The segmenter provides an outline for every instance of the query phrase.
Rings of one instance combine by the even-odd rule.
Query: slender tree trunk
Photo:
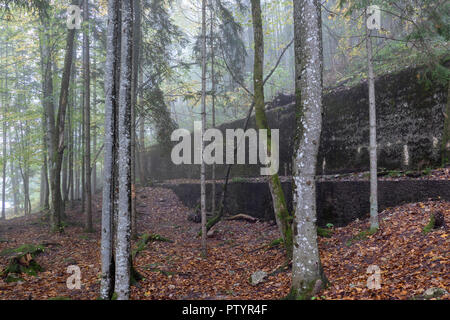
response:
[[[116,0],[108,0],[107,50],[106,54],[105,77],[105,122],[104,155],[103,185],[102,216],[102,226],[101,251],[102,271],[100,295],[102,299],[111,299],[114,291],[115,275],[114,236],[114,225],[116,206],[116,187],[115,170],[117,146],[117,116],[118,102],[117,98],[118,88],[117,74],[119,65],[118,56],[118,48],[120,24],[119,20],[120,8],[120,1]]]
[[[53,93],[52,73],[51,66],[52,56],[50,48],[49,34],[43,33],[44,39],[43,44],[44,46],[42,51],[44,64],[44,102],[45,116],[47,128],[47,141],[50,169],[50,189],[52,196],[52,201],[51,226],[54,231],[59,230],[61,225],[61,216],[64,209],[64,204],[62,203],[61,188],[61,175],[62,157],[65,147],[64,140],[65,115],[67,106],[69,83],[70,85],[70,72],[72,63],[75,29],[68,30],[66,41],[66,48],[64,60],[64,66],[61,84],[58,113],[55,118],[55,110],[52,97]],[[44,27],[47,22],[47,17],[43,16],[42,19]],[[73,4],[78,3],[74,0]]]
[[[75,88],[76,84],[76,72],[75,67],[76,53],[75,49],[76,47],[74,44],[74,52],[73,54],[74,58],[72,62],[71,75],[71,83],[72,83],[70,96],[72,101],[68,107],[68,161],[68,184],[67,193],[65,198],[72,202],[74,199],[74,148],[73,117],[73,113],[75,109],[76,97],[75,98],[76,92]]]
[[[44,212],[48,211],[49,209],[49,192],[48,171],[47,150],[46,146],[44,146],[43,155],[43,164],[41,172],[41,178],[43,182],[43,203],[41,207]],[[44,140],[45,138],[45,133],[44,135]],[[45,142],[44,145],[46,145]]]
[[[215,123],[215,64],[214,40],[214,26],[215,16],[214,12],[213,1],[210,2],[211,19],[210,40],[211,62],[211,87],[212,97],[211,95],[212,101],[212,128],[215,128],[216,124]],[[212,165],[211,180],[212,180],[211,195],[211,211],[214,216],[216,212],[216,165],[214,162]]]
[[[62,168],[62,198],[64,203],[68,202],[67,201],[67,196],[66,198],[68,186],[68,149],[67,151],[63,153]],[[65,135],[65,141],[68,141],[68,133],[66,130]]]
[[[18,208],[19,204],[18,197],[17,197],[19,189],[17,178],[17,173],[16,168],[14,165],[14,161],[11,161],[10,164],[11,179],[13,195],[13,201],[14,211],[14,215],[17,216],[18,212]],[[11,157],[13,152],[11,149],[10,151]]]
[[[141,33],[141,5],[140,0],[133,0],[134,17],[133,28],[133,45],[132,68],[132,77],[131,110],[131,158],[131,185],[132,203],[131,207],[132,225],[132,237],[137,238],[137,226],[136,203],[136,130],[136,104],[138,91],[137,89],[140,63]]]
[[[260,0],[251,0],[254,40],[254,70],[253,74],[254,94],[255,111],[256,125],[258,129],[267,129],[268,136],[267,141],[267,152],[270,154],[273,148],[278,146],[271,146],[271,132],[267,120],[264,108],[264,86],[263,77],[264,55],[264,46],[263,31]],[[275,217],[289,259],[292,255],[292,235],[291,228],[292,218],[289,213],[287,207],[284,194],[278,174],[276,173],[268,177],[268,182],[272,198]]]
[[[205,173],[205,163],[203,157],[203,153],[205,145],[203,138],[205,132],[206,122],[206,0],[202,0],[202,67],[202,94],[201,98],[202,118],[202,125],[201,132],[202,130],[201,153],[201,226],[202,232],[201,239],[202,253],[205,258],[207,254],[207,245],[206,241],[207,237],[206,226],[207,222],[206,215],[206,196]]]
[[[95,157],[97,153],[97,125],[96,121],[97,111],[97,62],[95,49],[95,44],[93,46],[94,55],[93,53],[93,66],[94,70],[93,77],[93,105],[92,110],[94,119],[93,134],[92,141],[93,139],[93,151],[92,153]],[[97,191],[97,161],[96,158],[92,164],[92,175],[91,179],[92,187],[92,192],[94,195]],[[97,37],[96,29],[94,24],[93,31],[93,42],[95,43]],[[93,13],[93,20],[95,23],[95,13]]]
[[[91,179],[91,169],[90,136],[90,64],[89,31],[89,27],[85,27],[83,34],[83,66],[84,88],[84,132],[85,140],[84,144],[85,148],[84,152],[85,174],[85,190],[84,188],[86,205],[86,223],[85,227],[87,232],[93,232],[92,215],[92,202]],[[84,22],[89,23],[89,0],[84,0],[83,8]]]
[[[140,151],[139,149],[140,179],[140,183],[143,187],[146,181],[144,180],[147,176],[146,168],[145,163],[145,119],[144,114],[141,114],[141,115],[139,119],[139,143]],[[139,75],[139,86],[142,82],[142,70],[140,70]],[[140,91],[138,94],[139,100],[141,100],[142,93]]]
[[[3,220],[6,219],[6,213],[5,209],[6,203],[6,177],[7,155],[7,120],[6,120],[8,109],[8,96],[7,98],[8,92],[8,74],[9,73],[5,72],[4,84],[4,88],[6,93],[6,97],[4,98],[3,105],[3,117],[2,121],[3,139],[3,154],[2,152],[3,157],[2,180],[2,213],[1,217]],[[7,48],[5,45],[4,50],[5,56],[7,59]]]
[[[370,136],[369,151],[370,149],[370,229],[379,229],[378,214],[378,205],[377,182],[377,154],[376,121],[376,112],[375,89],[375,82],[372,57],[373,56],[372,49],[371,31],[369,31],[366,24],[366,35],[367,57],[368,69],[369,103],[369,114]],[[366,21],[368,17],[366,11]]]
[[[118,136],[119,140],[118,158],[119,172],[118,178],[119,182],[119,197],[116,252],[116,265],[115,288],[118,300],[128,300],[130,293],[131,250],[130,252],[131,224],[131,131],[132,127],[131,120],[131,108],[132,64],[132,49],[133,45],[132,38],[133,16],[132,1],[122,1],[121,52],[119,111],[119,117],[118,122],[119,132]]]
[[[79,200],[80,198],[80,169],[79,165],[80,143],[80,138],[81,134],[80,133],[79,126],[77,126],[75,131],[76,133],[74,140],[74,160],[75,164],[74,168],[75,172],[74,171],[75,181],[75,199]]]
[[[52,55],[50,39],[48,22],[46,16],[42,14],[41,20],[44,31],[41,34],[41,46],[42,44],[41,56],[43,67],[43,94],[44,116],[45,124],[44,129],[45,133],[47,151],[48,157],[47,162],[49,174],[49,190],[51,194],[52,203],[50,209],[50,222],[52,230],[58,230],[60,226],[61,192],[60,194],[60,177],[55,173],[60,172],[58,166],[56,144],[55,114],[53,98],[53,78],[51,65]]]
[[[82,103],[80,113],[81,111],[82,119],[80,125],[80,142],[79,159],[81,160],[80,177],[80,188],[81,204],[82,212],[84,213],[86,209],[85,178],[86,178],[85,147],[85,142],[86,140],[85,133],[85,90],[83,87],[82,98]],[[87,218],[85,222],[86,224]]]
[[[54,158],[55,162],[55,170],[54,174],[55,180],[55,188],[59,188],[54,193],[58,193],[59,209],[60,211],[59,216],[65,217],[65,202],[62,200],[60,184],[62,162],[65,148],[66,148],[65,139],[67,135],[65,130],[66,118],[66,114],[69,96],[69,90],[71,74],[71,68],[73,64],[75,30],[76,29],[68,30],[66,41],[66,48],[64,60],[64,65],[59,100],[59,105],[56,122],[54,142],[56,151]],[[77,1],[72,1],[72,4],[77,4]]]
[[[94,195],[97,191],[97,160],[96,158],[92,164],[92,192]],[[93,95],[93,108],[92,108],[94,120],[97,116],[97,93],[96,86],[97,82],[96,71],[93,80],[94,80]],[[96,121],[93,127],[93,153],[95,157],[97,154],[97,124]],[[95,54],[94,57],[94,68],[96,68],[96,63]]]
[[[325,283],[321,268],[317,239],[316,214],[316,184],[315,179],[317,160],[322,124],[322,68],[323,64],[322,49],[321,14],[319,0],[294,0],[295,55],[296,83],[296,132],[293,162],[293,203],[295,210],[293,226],[294,244],[292,270],[292,292],[296,298],[305,299],[311,298]]]
[[[445,117],[443,134],[441,152],[442,166],[445,166],[446,164],[450,164],[450,80],[448,84],[447,103],[446,108],[444,112],[444,117]]]
[[[47,156],[48,152],[47,147],[47,138],[46,121],[47,117],[46,112],[46,105],[48,97],[46,95],[49,93],[43,90],[48,88],[44,85],[46,84],[44,76],[46,75],[47,71],[47,66],[45,62],[45,55],[47,52],[45,42],[46,42],[46,38],[43,31],[40,29],[39,38],[39,42],[40,58],[42,79],[41,82],[43,92],[41,100],[42,100],[43,111],[42,116],[42,150],[43,148],[42,156],[42,160],[43,164],[41,168],[41,190],[40,205],[41,209],[45,212],[49,211],[49,192],[48,169],[48,160]],[[45,26],[44,22],[42,26]]]

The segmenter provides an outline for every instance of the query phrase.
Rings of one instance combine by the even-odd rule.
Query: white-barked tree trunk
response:
[[[315,177],[317,160],[322,124],[322,67],[323,63],[322,52],[321,19],[320,4],[319,0],[294,0],[295,63],[296,75],[296,135],[293,160],[293,178],[294,182],[293,195],[295,215],[293,225],[293,239],[292,292],[295,298],[311,298],[317,286],[321,287],[322,281],[320,258],[317,241],[316,212],[316,190]]]

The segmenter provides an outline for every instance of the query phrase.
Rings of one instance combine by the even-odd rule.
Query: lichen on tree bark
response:
[[[294,247],[293,251],[292,292],[295,298],[305,299],[310,298],[323,282],[324,284],[317,241],[316,212],[316,192],[315,175],[322,123],[322,70],[323,60],[322,56],[321,21],[320,4],[318,0],[294,0],[295,63],[296,75],[296,134],[293,158],[293,204],[295,212],[293,226],[293,237]]]

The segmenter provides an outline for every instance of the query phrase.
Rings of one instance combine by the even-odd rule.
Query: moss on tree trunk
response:
[[[271,134],[264,108],[264,87],[263,76],[264,54],[264,44],[262,23],[261,8],[260,0],[251,0],[254,36],[254,50],[255,54],[254,59],[254,72],[253,76],[254,90],[254,95],[255,115],[256,125],[258,129],[267,129],[267,151],[269,155],[272,149],[271,142]],[[285,198],[279,178],[277,174],[270,176],[268,181],[270,190],[272,197],[274,210],[277,224],[283,239],[284,244],[287,252],[288,258],[292,258],[292,233],[291,228],[292,218],[287,209]]]
[[[447,103],[446,108],[444,112],[444,116],[445,118],[443,135],[442,142],[442,146],[441,151],[442,155],[441,157],[442,161],[442,165],[444,166],[449,163],[450,163],[450,81],[448,87]]]

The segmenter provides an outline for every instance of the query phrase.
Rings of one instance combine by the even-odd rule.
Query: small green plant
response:
[[[428,167],[422,171],[423,175],[427,176],[431,174],[432,169],[429,167]]]
[[[24,281],[24,279],[14,274],[11,274],[11,273],[7,275],[5,279],[5,282],[8,283],[23,281]]]
[[[432,231],[435,225],[435,217],[433,213],[430,217],[428,224],[423,228],[423,234],[425,234],[425,235]]]
[[[44,251],[44,247],[41,245],[28,244],[24,244],[16,248],[14,248],[4,249],[0,254],[2,256],[7,256],[13,254],[35,254],[40,253]]]
[[[330,238],[333,232],[331,229],[321,228],[322,227],[317,227],[317,233],[320,237],[329,238]]]
[[[392,177],[392,178],[396,177],[400,177],[402,176],[402,172],[400,172],[402,171],[392,170],[388,172],[388,177]]]
[[[48,298],[48,300],[73,300],[69,297],[63,296],[58,296],[54,297]]]
[[[279,245],[283,243],[283,242],[282,238],[277,238],[279,239],[275,239],[270,242],[268,246],[271,248]]]
[[[158,234],[150,234],[146,233],[142,235],[137,243],[137,247],[132,252],[132,259],[134,259],[140,252],[144,250],[149,242],[153,242],[157,241],[162,242],[173,242],[173,240],[163,237]]]
[[[43,245],[24,244],[16,248],[11,248],[3,250],[0,255],[5,256],[9,256],[8,266],[0,273],[0,276],[6,279],[6,282],[11,282],[22,281],[20,274],[24,273],[35,276],[39,272],[44,269],[33,259],[36,255],[44,251]]]
[[[326,226],[326,227],[330,229],[334,227],[335,226],[331,223],[327,223]]]
[[[351,246],[353,242],[357,241],[361,241],[366,239],[370,236],[376,233],[379,230],[376,228],[370,228],[372,229],[360,231],[358,234],[351,238],[352,239],[347,240],[346,244],[347,246]]]

